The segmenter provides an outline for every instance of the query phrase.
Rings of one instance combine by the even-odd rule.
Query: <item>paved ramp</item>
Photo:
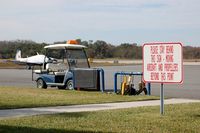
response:
[[[17,117],[29,116],[45,114],[51,114],[69,112],[77,112],[96,111],[105,110],[118,109],[131,108],[147,106],[155,106],[160,105],[160,100],[149,100],[151,101],[146,101],[128,102],[113,103],[95,104],[80,105],[66,106],[62,106],[50,107],[46,107],[30,108],[16,109],[0,110],[0,119],[4,119],[8,118]],[[165,105],[168,104],[174,104],[187,103],[191,103],[200,102],[200,100],[181,99],[169,99],[165,100]]]

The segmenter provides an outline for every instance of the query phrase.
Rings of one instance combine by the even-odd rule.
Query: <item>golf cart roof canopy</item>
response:
[[[87,48],[85,46],[81,45],[80,46],[76,40],[69,40],[65,43],[67,44],[57,44],[49,45],[44,47],[45,49],[49,48],[47,49],[66,49],[64,48],[71,49],[78,49]]]
[[[82,45],[76,44],[70,44],[66,43],[68,44],[56,44],[50,45],[43,47],[46,49],[66,49],[64,48],[71,49],[80,49],[85,48],[87,47]]]

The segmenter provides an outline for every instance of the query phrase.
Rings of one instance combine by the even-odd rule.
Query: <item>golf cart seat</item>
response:
[[[65,72],[54,72],[54,74],[58,76],[62,76],[65,75]]]
[[[66,67],[64,64],[58,63],[57,64],[53,63],[48,63],[46,66],[46,68],[50,74],[51,72],[56,75],[65,75]]]

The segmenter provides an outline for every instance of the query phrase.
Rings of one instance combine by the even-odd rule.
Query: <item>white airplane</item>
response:
[[[16,56],[15,57],[15,61],[13,62],[20,64],[25,64],[29,66],[29,70],[31,67],[32,66],[37,65],[41,65],[39,66],[43,65],[45,59],[45,62],[49,61],[47,60],[49,59],[44,57],[46,56],[41,54],[36,53],[38,54],[30,57],[24,58],[21,57],[21,50],[17,50]]]

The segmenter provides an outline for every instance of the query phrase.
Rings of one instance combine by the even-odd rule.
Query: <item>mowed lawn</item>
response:
[[[35,107],[48,106],[69,105],[85,104],[98,103],[118,102],[129,101],[137,101],[146,100],[159,99],[159,97],[151,96],[146,96],[142,95],[138,96],[123,96],[114,94],[110,94],[98,92],[75,91],[71,90],[67,90],[49,89],[26,88],[6,87],[0,87],[0,109],[22,108],[27,107]]]
[[[71,133],[83,133],[81,132],[90,133],[94,132],[105,133],[140,133],[200,133],[200,103],[189,103],[191,104],[168,105],[165,106],[165,113],[162,117],[159,112],[159,106],[149,107],[143,107],[126,109],[103,111],[93,112],[71,113],[66,113],[50,115],[46,115],[27,117],[8,119],[4,120],[0,120],[0,132],[21,133],[25,133],[29,132],[36,133],[60,133],[64,132]]]

